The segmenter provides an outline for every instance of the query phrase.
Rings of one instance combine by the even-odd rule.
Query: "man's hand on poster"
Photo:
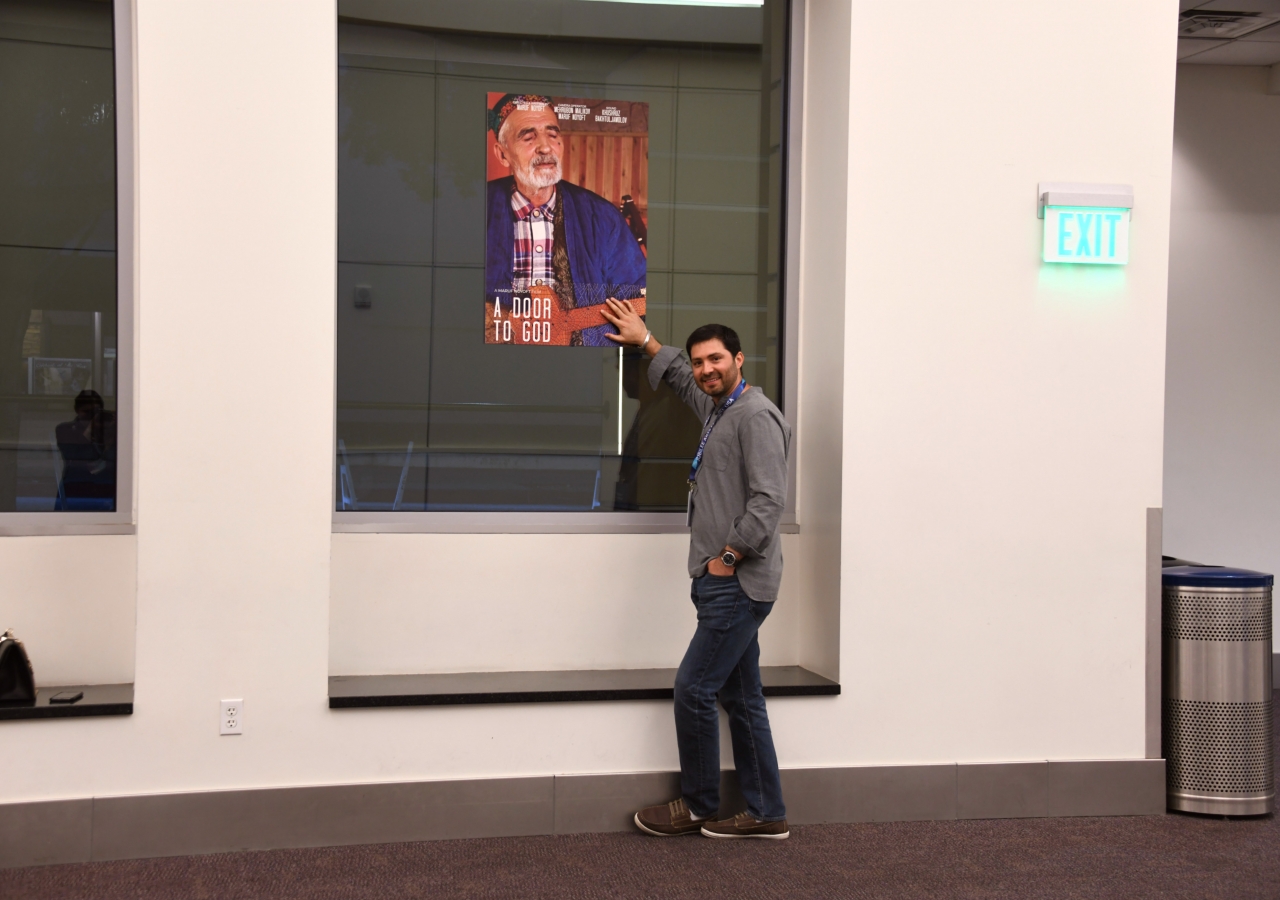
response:
[[[616,343],[641,347],[649,357],[653,357],[661,347],[660,343],[654,338],[642,319],[635,311],[629,300],[620,301],[613,298],[607,298],[601,311],[604,318],[617,329],[618,335],[609,334],[605,336]]]

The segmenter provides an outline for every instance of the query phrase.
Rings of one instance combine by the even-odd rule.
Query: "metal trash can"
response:
[[[1162,734],[1167,770],[1167,797],[1169,809],[1217,815],[1254,815],[1272,812],[1275,797],[1272,720],[1272,575],[1240,569],[1202,566],[1178,566],[1163,569],[1163,625],[1164,677]]]

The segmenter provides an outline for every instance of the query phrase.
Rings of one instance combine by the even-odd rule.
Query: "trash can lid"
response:
[[[1162,569],[1162,578],[1164,586],[1253,588],[1260,587],[1272,587],[1274,583],[1274,576],[1270,574],[1238,568],[1205,566],[1177,566]]]

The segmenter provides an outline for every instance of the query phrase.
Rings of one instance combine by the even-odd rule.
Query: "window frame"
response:
[[[330,486],[331,532],[339,533],[544,534],[605,533],[628,534],[688,533],[684,512],[609,511],[605,512],[451,511],[341,511],[337,509],[337,350],[335,341],[334,356],[332,463]],[[793,415],[798,406],[797,375],[799,268],[799,241],[790,239],[800,234],[800,192],[791,188],[800,184],[803,94],[805,0],[786,0],[788,25],[786,69],[788,82],[783,113],[782,251],[780,297],[782,320],[778,327],[782,356],[780,373],[782,409],[794,428],[788,463],[788,496],[780,527],[782,533],[799,533],[796,502],[798,433]],[[334,313],[336,330],[338,303],[335,278]],[[334,222],[338,214],[335,190]],[[338,79],[335,65],[335,92]]]
[[[126,534],[136,534],[134,486],[134,408],[133,404],[136,261],[136,145],[134,48],[135,40],[132,0],[112,0],[113,29],[114,103],[116,130],[116,189],[117,339],[116,380],[117,456],[116,512],[0,512],[0,536]]]

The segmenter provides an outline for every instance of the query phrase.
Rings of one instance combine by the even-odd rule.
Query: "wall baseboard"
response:
[[[678,773],[656,772],[393,783],[377,783],[100,797],[0,805],[0,867],[5,867],[256,850],[486,837],[620,831],[632,829],[631,816],[637,808],[667,801],[679,794]],[[789,818],[792,824],[1057,816],[1150,815],[1165,812],[1165,762],[1159,759],[786,769],[781,773]],[[743,808],[734,772],[725,772],[722,794],[725,815]]]

